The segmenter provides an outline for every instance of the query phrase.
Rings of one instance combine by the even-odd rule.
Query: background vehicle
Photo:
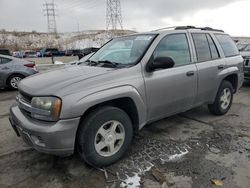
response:
[[[86,64],[86,61],[96,52],[93,52],[89,54],[80,59],[80,60],[71,62],[68,64],[73,65],[77,65]]]
[[[0,48],[0,54],[5,55],[11,56],[10,50],[5,48]]]
[[[18,59],[10,56],[0,55],[0,88],[7,87],[8,87],[11,89],[17,89],[18,83],[24,78],[34,74],[38,72],[35,69],[35,63],[30,62],[22,59]]]
[[[77,56],[80,52],[81,54],[81,50],[77,50],[73,49],[75,50],[66,50],[65,52],[65,56]]]
[[[10,113],[10,120],[13,127],[27,142],[31,146],[39,151],[57,155],[72,155],[76,149],[82,159],[94,166],[105,166],[114,163],[124,155],[130,144],[134,133],[142,128],[148,123],[194,108],[203,104],[208,104],[209,111],[216,115],[222,115],[228,112],[232,104],[234,94],[242,84],[244,78],[243,73],[243,59],[231,37],[220,30],[209,28],[177,27],[173,29],[165,29],[115,38],[107,43],[86,61],[86,66],[69,66],[59,70],[49,72],[23,80],[19,86],[18,105],[11,108]]]
[[[86,48],[80,51],[79,52],[77,55],[79,59],[80,59],[86,55],[91,54],[89,53],[95,52],[99,50],[99,48],[91,47],[90,48]]]
[[[23,58],[24,56],[24,51],[23,53],[20,51],[16,51],[12,53],[12,56],[18,58]]]
[[[237,45],[236,43],[237,47],[239,50],[240,51],[245,48],[248,44],[246,43],[237,43]]]
[[[38,57],[37,54],[37,52],[35,51],[30,50],[26,50],[24,53],[24,57],[27,58],[33,58]]]
[[[41,57],[45,57],[58,56],[64,56],[65,54],[65,52],[61,51],[60,51],[56,48],[44,48],[40,50],[40,53]]]
[[[250,82],[250,44],[245,45],[242,49],[241,47],[240,52],[244,60],[244,74],[245,80],[246,82]]]

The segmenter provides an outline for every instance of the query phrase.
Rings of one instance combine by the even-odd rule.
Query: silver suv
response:
[[[68,66],[59,70],[52,71],[25,79],[19,83],[19,93],[17,97],[17,103],[10,108],[10,121],[18,136],[20,135],[29,145],[41,152],[63,156],[73,154],[75,150],[88,163],[95,166],[104,166],[112,164],[123,156],[130,144],[134,133],[142,128],[146,124],[177,113],[183,112],[206,103],[210,111],[216,115],[222,115],[228,112],[232,103],[233,95],[243,83],[243,61],[233,40],[222,31],[209,28],[197,28],[188,26],[169,29],[163,29],[151,32],[135,34],[116,38],[107,43],[84,63],[78,66]]]

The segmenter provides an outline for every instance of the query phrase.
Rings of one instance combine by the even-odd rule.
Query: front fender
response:
[[[126,86],[121,86],[107,89],[96,92],[89,94],[84,97],[80,99],[74,104],[72,104],[72,107],[70,111],[70,116],[73,117],[77,117],[81,116],[90,108],[96,105],[116,99],[123,98],[128,98],[132,99],[137,109],[139,121],[139,128],[141,128],[146,122],[147,112],[145,103],[142,97],[138,91],[137,90],[137,89],[132,86],[128,85],[124,85]],[[62,114],[63,117],[67,114]]]

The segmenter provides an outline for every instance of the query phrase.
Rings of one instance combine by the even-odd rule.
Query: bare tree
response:
[[[1,35],[0,36],[0,47],[5,48],[7,45],[8,35],[6,31],[6,29],[5,31],[4,29],[0,31]]]

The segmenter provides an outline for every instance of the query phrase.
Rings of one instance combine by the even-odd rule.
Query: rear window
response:
[[[1,57],[0,58],[0,64],[5,64],[11,61],[12,60],[7,58]]]
[[[229,57],[239,55],[239,53],[238,48],[237,48],[235,43],[231,38],[229,35],[215,34],[216,37],[221,46],[226,57]]]

